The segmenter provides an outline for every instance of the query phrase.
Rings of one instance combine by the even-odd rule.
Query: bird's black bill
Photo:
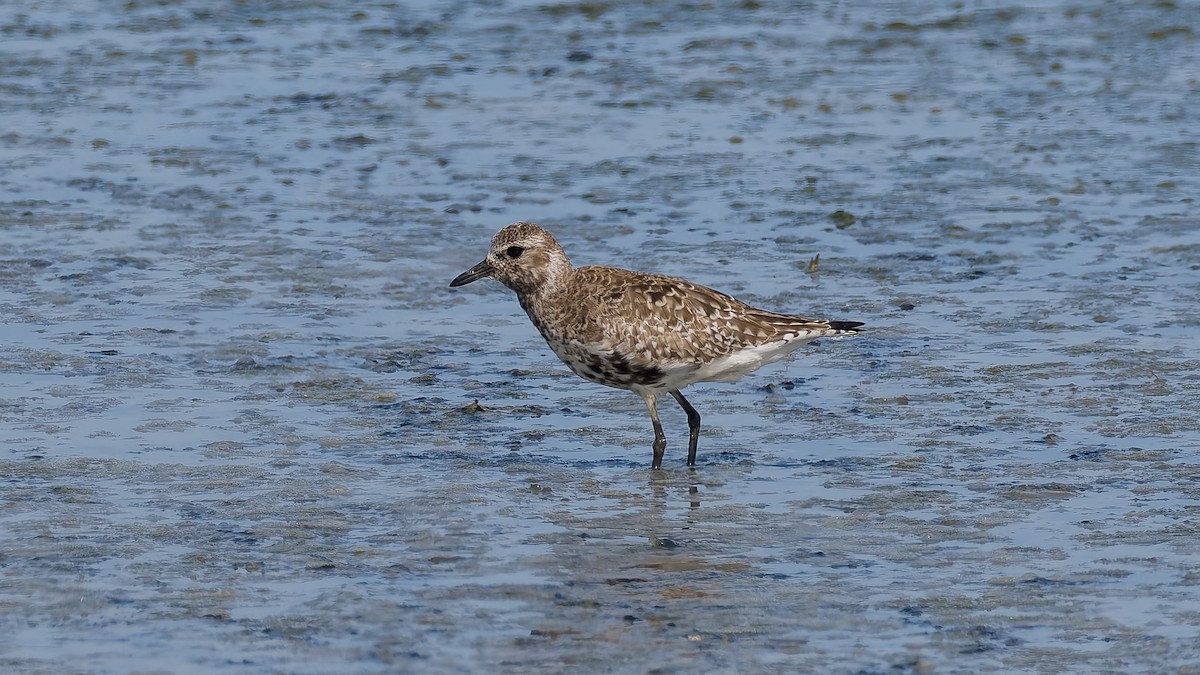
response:
[[[485,259],[453,279],[448,286],[452,287],[456,287],[468,284],[491,275],[493,271],[492,265]]]

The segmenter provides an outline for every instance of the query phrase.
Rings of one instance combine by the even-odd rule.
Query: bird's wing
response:
[[[589,323],[600,342],[627,355],[635,365],[671,364],[680,367],[694,366],[753,346],[815,334],[833,334],[837,332],[828,322],[759,310],[705,286],[666,276],[600,267],[589,267],[576,270],[594,291],[586,301]]]

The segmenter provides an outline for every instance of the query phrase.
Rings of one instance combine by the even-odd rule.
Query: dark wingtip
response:
[[[859,327],[864,325],[864,322],[850,321],[828,321],[829,327],[835,330],[849,332],[857,332],[861,331]]]

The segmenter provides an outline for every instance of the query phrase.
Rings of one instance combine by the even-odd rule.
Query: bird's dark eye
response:
[[[505,250],[505,254],[510,258],[515,259],[519,257],[524,253],[525,249],[519,246],[510,246]]]

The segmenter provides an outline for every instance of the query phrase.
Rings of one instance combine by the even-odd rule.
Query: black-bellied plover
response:
[[[863,322],[818,320],[755,309],[727,295],[683,279],[604,266],[573,267],[563,249],[549,233],[534,223],[516,222],[495,233],[486,259],[451,280],[450,287],[458,287],[489,276],[516,292],[520,304],[553,351],[579,376],[597,383],[634,392],[644,398],[654,429],[652,469],[661,469],[666,441],[657,410],[657,398],[668,392],[686,412],[690,431],[688,465],[695,465],[701,417],[679,390],[700,381],[732,381],[766,364],[780,359],[815,338],[856,333]]]

